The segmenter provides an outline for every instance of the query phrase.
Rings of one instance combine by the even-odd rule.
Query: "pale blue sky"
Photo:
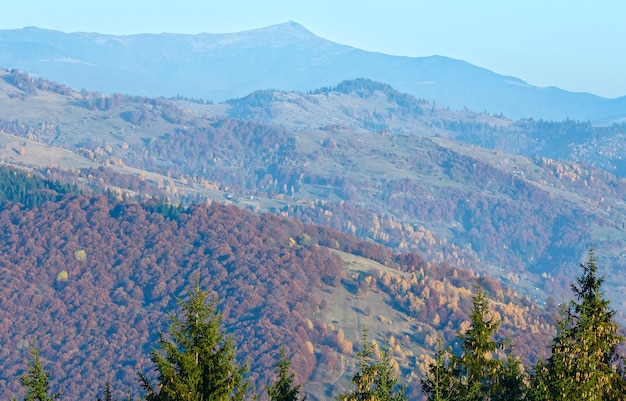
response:
[[[608,97],[626,96],[626,2],[622,0],[569,1],[535,0],[515,1],[423,0],[333,0],[251,0],[247,1],[229,0],[172,0],[10,0],[0,6],[0,29],[12,29],[33,26],[67,32],[82,31],[114,34],[157,33],[165,32],[182,33],[224,33],[252,29],[295,20],[317,35],[336,42],[367,50],[407,56],[441,55],[463,60],[498,73],[515,76],[537,86],[557,86],[566,90],[589,92]]]

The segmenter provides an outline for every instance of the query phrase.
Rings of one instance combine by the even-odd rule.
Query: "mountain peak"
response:
[[[294,21],[290,21],[278,24],[267,27],[255,29],[250,31],[245,31],[240,33],[253,33],[269,35],[275,38],[281,37],[289,40],[290,41],[309,40],[314,39],[320,39],[319,37],[307,29],[302,25]]]
[[[310,32],[302,25],[295,21],[291,21],[291,20],[281,24],[278,24],[278,26],[282,26],[294,29],[295,30],[302,30],[308,32]]]
[[[269,88],[306,91],[334,85],[342,81],[362,77],[389,84],[400,91],[456,109],[468,108],[516,118],[529,117],[558,120],[566,117],[605,123],[624,120],[624,101],[611,101],[587,94],[572,94],[554,89],[547,90],[536,88],[516,78],[503,76],[460,60],[437,56],[414,58],[393,56],[365,51],[330,41],[313,33],[297,22],[288,21],[272,26],[234,33],[168,34],[140,34],[125,36],[104,35],[95,33],[66,33],[29,27],[18,30],[0,30],[0,67],[18,68],[73,87],[106,92],[163,96],[181,95],[196,98],[220,100],[242,97],[256,90]],[[65,60],[80,60],[80,63],[69,63]]]
[[[240,32],[224,34],[204,34],[210,37],[217,39],[221,46],[228,46],[236,44],[249,48],[255,48],[261,46],[268,46],[271,48],[282,48],[287,46],[298,45],[310,46],[313,41],[326,41],[317,36],[298,23],[291,21],[287,22],[269,26]]]
[[[278,30],[286,32],[297,32],[302,33],[313,34],[302,25],[297,22],[293,21],[288,21],[286,22],[274,25],[264,28],[259,28],[262,30]]]

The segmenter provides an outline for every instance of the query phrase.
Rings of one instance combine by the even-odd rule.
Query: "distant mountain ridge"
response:
[[[517,78],[497,74],[462,61],[440,56],[411,58],[374,53],[335,43],[317,36],[294,21],[265,28],[230,34],[149,34],[117,36],[94,33],[65,33],[29,27],[25,29],[0,31],[0,66],[19,69],[81,89],[149,96],[180,96],[218,101],[244,96],[256,90],[269,88],[287,90],[307,91],[335,84],[343,80],[363,77],[390,84],[399,90],[453,109],[467,108],[515,118],[528,117],[557,120],[569,119],[588,120],[597,124],[607,124],[626,119],[626,97],[608,99],[585,93],[574,93],[556,88],[537,88]]]

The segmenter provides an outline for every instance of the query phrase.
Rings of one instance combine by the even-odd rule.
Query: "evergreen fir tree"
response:
[[[624,339],[619,333],[619,325],[613,321],[614,311],[609,308],[610,301],[606,300],[601,289],[604,278],[597,275],[598,266],[591,248],[588,262],[581,265],[582,273],[572,286],[575,298],[568,304],[563,304],[560,319],[557,323],[557,334],[551,345],[552,354],[545,366],[547,377],[549,400],[569,400],[573,399],[585,401],[616,400],[626,399],[626,382],[618,365],[619,359],[616,348]],[[545,374],[535,369],[534,376]],[[538,378],[534,377],[532,382],[537,382]],[[545,380],[542,375],[538,379]]]
[[[24,401],[53,401],[60,398],[60,392],[49,396],[48,396],[50,380],[50,374],[48,370],[44,368],[37,345],[35,345],[31,350],[32,361],[28,362],[28,371],[20,377],[20,382],[26,389],[26,393]]]
[[[452,359],[453,373],[455,377],[455,392],[459,394],[457,399],[470,401],[489,400],[492,392],[503,369],[503,363],[494,356],[496,352],[504,343],[494,341],[494,336],[498,329],[500,322],[490,316],[489,303],[482,289],[478,287],[472,299],[473,308],[470,314],[470,328],[464,333],[458,335],[462,352],[460,356],[453,355]]]
[[[438,339],[434,361],[429,363],[426,375],[421,381],[422,392],[426,395],[428,401],[450,401],[456,399],[455,388],[455,383],[452,369],[449,363],[450,353],[444,349],[441,339]]]
[[[578,397],[582,400],[597,400],[612,399],[620,393],[624,398],[626,387],[623,378],[618,375],[616,367],[618,360],[617,347],[624,339],[619,333],[619,325],[613,321],[614,311],[609,308],[610,301],[605,298],[601,288],[605,278],[596,276],[598,268],[592,248],[589,253],[589,261],[581,266],[583,274],[577,278],[577,285],[571,285],[576,299],[571,302],[574,324],[571,330],[575,362],[573,374],[576,384]]]
[[[552,399],[550,395],[550,380],[548,368],[544,360],[540,358],[533,367],[533,371],[530,378],[527,395],[527,400],[532,401],[548,401]]]
[[[385,401],[408,401],[408,397],[405,395],[406,391],[406,387],[401,382],[393,366],[390,351],[386,348],[381,351],[381,358],[378,364],[377,380],[375,380],[376,390],[375,392],[376,400]]]
[[[277,381],[266,388],[267,393],[271,401],[299,401],[300,385],[294,385],[295,375],[289,372],[289,369],[291,365],[291,361],[286,358],[284,348],[281,348],[279,352],[279,362],[275,365],[277,372]]]
[[[550,346],[552,354],[548,360],[547,367],[548,374],[547,379],[548,396],[550,400],[559,401],[571,400],[575,395],[577,390],[574,381],[575,377],[574,370],[574,360],[572,351],[575,347],[573,341],[572,328],[573,322],[568,303],[561,303],[560,318],[556,324],[557,333]]]
[[[186,302],[180,301],[182,319],[172,315],[167,337],[161,332],[159,336],[158,349],[152,350],[151,357],[158,375],[159,388],[155,389],[144,375],[140,373],[140,380],[148,401],[175,401],[192,400],[196,401],[243,400],[248,390],[248,382],[245,376],[248,368],[238,366],[235,360],[236,350],[231,336],[226,335],[221,329],[221,316],[216,310],[216,301],[207,304],[208,294],[196,283]]]
[[[497,381],[497,385],[491,390],[492,395],[491,398],[492,401],[519,401],[526,400],[528,390],[526,382],[527,376],[524,372],[523,367],[519,359],[514,354],[512,344],[507,351],[507,358],[501,371]]]
[[[103,392],[103,397],[101,398],[97,398],[97,401],[113,401],[111,385],[109,381],[106,381],[105,384]]]
[[[385,350],[381,352],[381,359],[377,361],[374,356],[375,346],[367,341],[367,332],[363,332],[364,342],[363,350],[356,355],[359,357],[360,369],[355,375],[352,380],[354,389],[349,393],[340,394],[337,398],[338,401],[409,401],[405,393],[405,386],[400,381],[392,366],[390,354]]]

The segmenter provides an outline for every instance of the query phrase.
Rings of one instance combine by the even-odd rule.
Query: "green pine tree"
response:
[[[103,392],[103,398],[97,398],[97,401],[113,401],[111,386],[109,381],[106,381],[105,386]]]
[[[533,367],[533,371],[530,377],[527,395],[527,399],[530,401],[547,401],[551,400],[550,391],[550,377],[548,368],[545,361],[541,357]]]
[[[623,378],[617,374],[616,365],[618,361],[617,348],[624,339],[619,333],[619,326],[613,319],[615,312],[609,307],[610,301],[605,298],[601,288],[605,278],[596,276],[598,268],[592,248],[589,253],[589,260],[587,264],[581,265],[583,271],[581,276],[577,278],[577,285],[572,285],[576,300],[571,301],[571,307],[574,315],[575,325],[572,329],[573,338],[576,345],[576,362],[574,375],[580,384],[581,399],[596,400],[611,399],[620,394],[624,397],[626,388]],[[576,377],[579,373],[580,378]]]
[[[585,401],[616,400],[626,400],[626,382],[619,367],[619,357],[616,347],[625,340],[619,333],[619,326],[613,319],[615,312],[609,308],[610,302],[605,298],[601,288],[604,278],[598,276],[598,268],[594,254],[591,248],[588,262],[581,265],[582,273],[572,286],[575,298],[568,304],[563,304],[560,319],[557,323],[557,334],[550,347],[552,354],[545,365],[543,373],[535,368],[534,376],[539,375],[542,382],[547,375],[548,392],[546,400],[569,400],[573,399]],[[539,381],[534,377],[532,382]]]
[[[50,380],[50,374],[48,370],[43,367],[39,349],[36,345],[31,348],[31,354],[32,360],[28,364],[28,371],[20,377],[20,382],[26,389],[26,393],[24,401],[53,401],[60,398],[60,392],[48,396]]]
[[[300,385],[294,385],[295,375],[289,372],[289,369],[292,361],[286,358],[284,348],[281,348],[279,352],[279,361],[275,366],[278,376],[276,382],[275,382],[266,388],[267,393],[271,401],[298,401],[300,398]]]
[[[470,329],[458,336],[461,348],[461,355],[453,355],[452,362],[455,379],[455,391],[458,395],[457,399],[471,401],[490,400],[492,390],[496,388],[498,379],[503,369],[503,363],[495,357],[498,349],[502,347],[504,343],[495,341],[494,336],[498,329],[500,323],[491,315],[488,301],[482,288],[478,287],[472,299],[473,308],[470,314]]]
[[[563,401],[575,399],[577,389],[575,383],[574,362],[572,350],[574,349],[572,330],[573,321],[569,306],[566,302],[561,303],[560,317],[556,325],[556,334],[550,346],[551,354],[545,367],[547,370],[547,376],[541,380],[545,380],[547,392],[543,394],[537,392],[537,397],[548,397],[547,399],[555,401]],[[538,401],[543,398],[537,398]]]
[[[381,351],[381,357],[379,361],[374,357],[375,350],[375,346],[368,342],[366,330],[363,335],[364,341],[363,350],[357,354],[359,358],[360,369],[355,375],[352,380],[353,390],[348,393],[342,393],[336,399],[339,401],[408,401],[408,396],[406,396],[406,389],[395,372],[391,360],[390,353],[386,350]]]
[[[426,395],[428,401],[451,401],[455,399],[455,382],[452,369],[450,365],[450,352],[443,347],[442,339],[438,339],[434,361],[429,363],[426,375],[421,381],[422,392]]]
[[[226,335],[221,328],[221,316],[216,310],[216,300],[207,303],[208,294],[196,283],[186,302],[179,301],[182,318],[172,315],[167,336],[162,333],[159,334],[158,349],[153,350],[151,355],[158,377],[159,386],[155,389],[144,374],[140,374],[140,380],[148,401],[181,401],[185,400],[208,401],[243,400],[247,393],[249,385],[245,376],[248,368],[239,366],[235,359],[236,350],[231,336]]]
[[[528,390],[527,385],[527,378],[520,360],[513,354],[513,347],[511,344],[507,352],[507,358],[497,380],[497,383],[491,391],[491,401],[519,401],[526,400]]]
[[[107,380],[104,387],[103,392],[103,396],[102,398],[98,397],[96,401],[115,401],[112,390],[111,383]],[[130,393],[127,398],[129,400],[133,399],[130,397]]]
[[[376,400],[385,401],[408,401],[408,397],[406,394],[406,387],[400,380],[393,366],[389,349],[385,348],[381,353],[380,361],[378,364],[378,376],[376,381],[375,379],[376,391]]]

